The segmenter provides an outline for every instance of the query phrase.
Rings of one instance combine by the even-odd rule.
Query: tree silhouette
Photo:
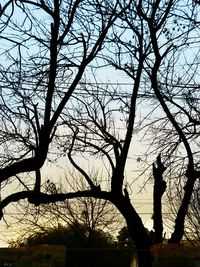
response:
[[[154,226],[156,242],[162,242],[162,198],[169,185],[182,184],[182,199],[176,216],[174,230],[170,239],[170,243],[179,243],[183,237],[185,220],[195,183],[200,175],[199,168],[198,129],[199,125],[198,96],[199,81],[198,76],[198,48],[194,45],[199,43],[199,27],[198,16],[199,6],[192,1],[129,1],[69,0],[57,1],[22,0],[20,1],[5,1],[1,7],[0,35],[3,41],[2,46],[0,73],[0,106],[1,128],[0,132],[1,158],[0,180],[1,186],[6,188],[12,183],[17,183],[18,192],[9,192],[0,202],[1,216],[9,203],[25,199],[36,206],[79,197],[92,197],[110,201],[119,211],[125,219],[129,232],[138,251],[139,267],[151,266],[151,256],[150,249],[152,242],[132,201],[125,175],[131,155],[138,153],[135,145],[132,138],[141,135],[151,140],[143,154],[148,160],[147,164],[152,167],[152,173],[154,180]],[[81,174],[85,181],[85,186],[83,190],[57,192],[53,187],[49,193],[44,191],[42,186],[44,165],[48,162],[53,162],[61,156],[67,156],[68,161],[75,170]],[[116,83],[107,84],[99,82],[98,73],[103,67],[116,77],[120,72],[130,82],[125,91]],[[103,168],[101,184],[88,171],[85,162]],[[172,170],[177,179],[173,180]]]

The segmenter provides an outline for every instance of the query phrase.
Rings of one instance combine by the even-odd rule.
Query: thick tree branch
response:
[[[27,199],[33,204],[37,206],[41,204],[53,203],[66,200],[67,199],[71,199],[81,197],[92,197],[101,199],[110,200],[112,195],[108,192],[104,191],[100,191],[84,190],[86,191],[81,191],[65,193],[53,194],[37,193],[33,191],[21,191],[10,195],[4,199],[0,202],[0,219],[2,218],[3,214],[3,209],[11,203],[16,202],[22,199]]]

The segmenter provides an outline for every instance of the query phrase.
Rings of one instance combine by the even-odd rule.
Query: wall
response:
[[[65,263],[66,249],[64,246],[57,246],[39,245],[41,246],[37,246],[29,248],[21,247],[23,248],[0,248],[0,267],[28,267],[26,266],[33,267],[52,267],[56,266],[57,267],[65,267]]]
[[[200,246],[192,246],[181,244],[158,244],[152,247],[153,266],[156,267],[200,267]]]

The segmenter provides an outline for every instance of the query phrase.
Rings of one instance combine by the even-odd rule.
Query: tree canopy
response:
[[[11,243],[11,247],[15,246],[19,247],[24,246],[34,246],[42,244],[55,245],[64,245],[68,248],[105,248],[114,247],[115,243],[113,237],[101,230],[97,230],[89,231],[86,225],[79,224],[76,223],[66,226],[59,225],[58,227],[50,228],[44,228],[39,231],[34,233],[30,233],[30,235],[22,237]]]

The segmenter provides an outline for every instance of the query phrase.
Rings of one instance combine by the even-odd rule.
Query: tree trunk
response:
[[[193,172],[189,173],[186,173],[187,177],[187,181],[185,186],[184,189],[185,192],[183,197],[182,202],[179,208],[175,222],[175,227],[174,232],[173,232],[169,241],[169,243],[180,243],[184,233],[184,227],[185,219],[188,209],[193,191],[195,182],[196,180],[195,173]]]
[[[157,167],[154,163],[153,166],[154,185],[153,198],[153,216],[154,228],[155,232],[154,243],[162,243],[163,239],[163,230],[162,211],[162,197],[166,189],[166,183],[163,179],[163,174],[166,169],[162,163],[161,161],[161,157],[160,154],[157,158]]]
[[[152,267],[151,250],[151,240],[144,226],[140,217],[132,205],[128,196],[126,195],[121,194],[116,196],[113,195],[112,200],[113,204],[116,206],[123,216],[125,218],[129,232],[131,236],[136,247],[138,258],[138,266],[141,267]]]

